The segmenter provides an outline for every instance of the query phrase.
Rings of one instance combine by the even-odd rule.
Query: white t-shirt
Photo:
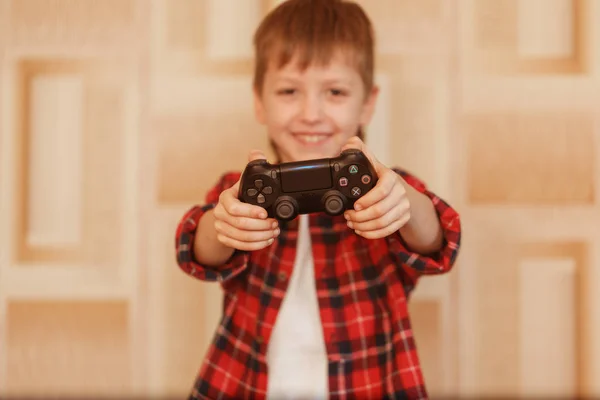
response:
[[[316,292],[311,240],[308,223],[308,215],[300,215],[296,257],[288,288],[280,309],[268,346],[267,361],[269,370],[268,381],[267,398],[272,400],[291,399],[328,399],[328,363]]]

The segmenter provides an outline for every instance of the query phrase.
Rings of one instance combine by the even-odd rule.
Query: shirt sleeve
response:
[[[199,222],[206,212],[213,209],[217,205],[220,193],[233,186],[239,178],[240,173],[225,173],[217,183],[207,194],[204,205],[195,205],[185,213],[178,225],[175,236],[176,258],[179,267],[187,274],[198,279],[206,281],[216,281],[223,282],[236,276],[246,269],[249,259],[249,252],[239,250],[235,250],[231,257],[222,265],[217,267],[204,265],[198,263],[194,253],[194,245],[196,237],[196,233]]]
[[[394,169],[408,184],[431,199],[440,222],[443,233],[443,245],[441,249],[434,253],[425,255],[414,252],[410,250],[398,232],[388,237],[391,250],[399,260],[410,283],[414,285],[419,276],[424,275],[442,274],[450,271],[456,260],[460,246],[461,236],[461,228],[460,217],[457,211],[435,194],[428,190],[424,183],[412,175],[402,170]]]

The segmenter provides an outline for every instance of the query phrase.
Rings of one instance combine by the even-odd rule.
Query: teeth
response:
[[[299,138],[303,141],[309,143],[316,143],[321,141],[327,138],[327,136],[319,135],[300,135]]]

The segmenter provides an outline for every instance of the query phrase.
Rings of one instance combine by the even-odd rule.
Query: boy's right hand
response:
[[[252,251],[261,249],[271,245],[280,232],[277,221],[272,218],[267,218],[267,212],[262,207],[245,203],[239,201],[238,196],[240,181],[238,180],[232,187],[223,191],[220,195],[218,203],[213,211],[215,220],[214,224],[217,234],[217,239],[224,245],[231,248],[246,251]],[[248,162],[258,159],[267,159],[261,151],[252,151],[249,155]]]

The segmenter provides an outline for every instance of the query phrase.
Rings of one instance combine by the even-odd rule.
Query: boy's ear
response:
[[[261,124],[265,124],[265,114],[264,105],[260,95],[256,90],[253,90],[254,102],[255,119]]]
[[[367,96],[363,105],[360,121],[361,126],[367,126],[370,122],[374,113],[376,103],[379,93],[379,86],[374,85],[370,92]]]

